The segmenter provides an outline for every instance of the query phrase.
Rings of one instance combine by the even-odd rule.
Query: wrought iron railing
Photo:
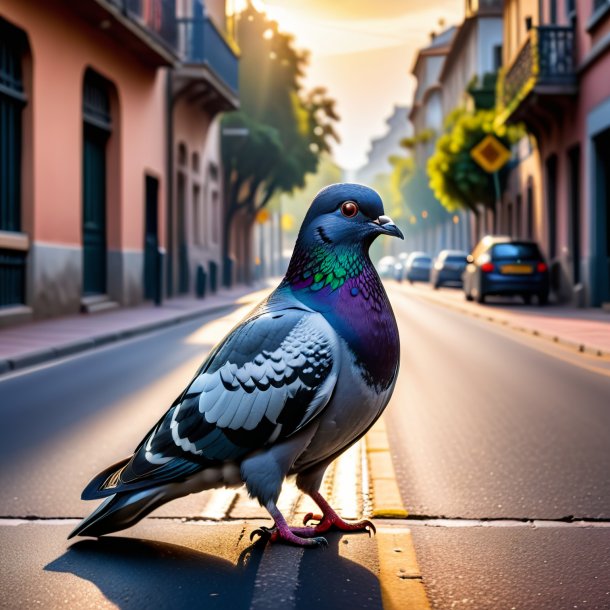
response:
[[[238,64],[237,53],[213,22],[205,13],[203,0],[195,0],[192,4],[192,17],[177,17],[175,0],[108,0],[110,4],[114,5],[128,18],[136,23],[177,56],[180,61],[186,64],[206,64],[227,84],[232,91],[236,92],[238,87]]]
[[[155,37],[160,42],[173,51],[175,51],[176,45],[177,24],[176,21],[176,4],[175,0],[108,0],[109,3],[119,8],[123,14]]]
[[[238,60],[235,52],[228,42],[208,17],[196,17],[178,19],[178,52],[183,61],[188,64],[207,64],[216,74],[220,75],[233,92],[238,92]]]
[[[512,112],[532,89],[537,86],[572,87],[576,82],[574,47],[574,29],[570,26],[562,26],[548,25],[532,28],[528,38],[511,65],[501,72],[498,85],[498,100],[504,109]]]

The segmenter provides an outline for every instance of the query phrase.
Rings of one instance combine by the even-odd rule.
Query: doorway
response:
[[[598,271],[594,280],[597,285],[597,297],[595,305],[599,305],[603,302],[610,301],[610,129],[607,129],[594,139],[595,155],[595,170],[596,216],[597,220],[596,224],[595,255]]]
[[[156,302],[160,300],[161,290],[160,264],[158,252],[159,243],[158,236],[158,200],[159,180],[146,174],[145,179],[145,234],[144,257],[144,297],[148,300],[153,300]]]
[[[112,128],[110,113],[110,104],[106,81],[90,70],[85,74],[83,102],[83,193],[82,200],[83,212],[82,216],[83,228],[83,295],[88,296],[106,293],[106,263],[107,251],[106,228],[106,175],[107,171],[106,154],[107,144]]]

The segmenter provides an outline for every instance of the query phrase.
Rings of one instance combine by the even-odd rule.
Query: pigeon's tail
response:
[[[125,529],[132,526],[159,506],[173,497],[167,493],[168,484],[146,489],[120,493],[110,496],[87,517],[69,534],[68,539],[78,535],[96,537],[113,532]]]

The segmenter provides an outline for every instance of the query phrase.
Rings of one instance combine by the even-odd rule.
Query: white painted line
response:
[[[237,490],[222,488],[217,490],[212,494],[200,516],[205,519],[214,520],[218,521],[226,518],[238,494]]]
[[[59,518],[53,519],[21,519],[17,518],[13,519],[7,518],[2,518],[0,521],[0,527],[9,526],[13,526],[33,524],[38,525],[75,525],[80,523],[81,519],[75,518],[67,518],[63,519]]]
[[[357,442],[338,458],[334,475],[332,499],[330,503],[338,514],[344,519],[356,519],[360,518],[359,494],[358,495],[359,483],[358,478],[361,460],[361,443]]]
[[[588,521],[580,520],[567,522],[565,521],[543,520],[529,520],[525,521],[506,519],[489,520],[463,519],[410,519],[408,518],[403,522],[412,526],[421,525],[429,527],[462,528],[484,527],[485,528],[513,528],[517,527],[534,529],[539,528],[606,528],[610,527],[610,521]]]

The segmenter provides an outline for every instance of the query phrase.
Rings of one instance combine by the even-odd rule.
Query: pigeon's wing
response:
[[[237,460],[249,453],[293,434],[313,419],[327,404],[334,390],[339,368],[339,347],[336,333],[319,313],[299,309],[285,309],[265,312],[246,321],[233,330],[205,364],[181,396],[142,442],[130,460],[99,474],[83,492],[83,497],[98,497],[123,490],[149,486],[163,481],[180,480],[203,468],[229,460]]]

